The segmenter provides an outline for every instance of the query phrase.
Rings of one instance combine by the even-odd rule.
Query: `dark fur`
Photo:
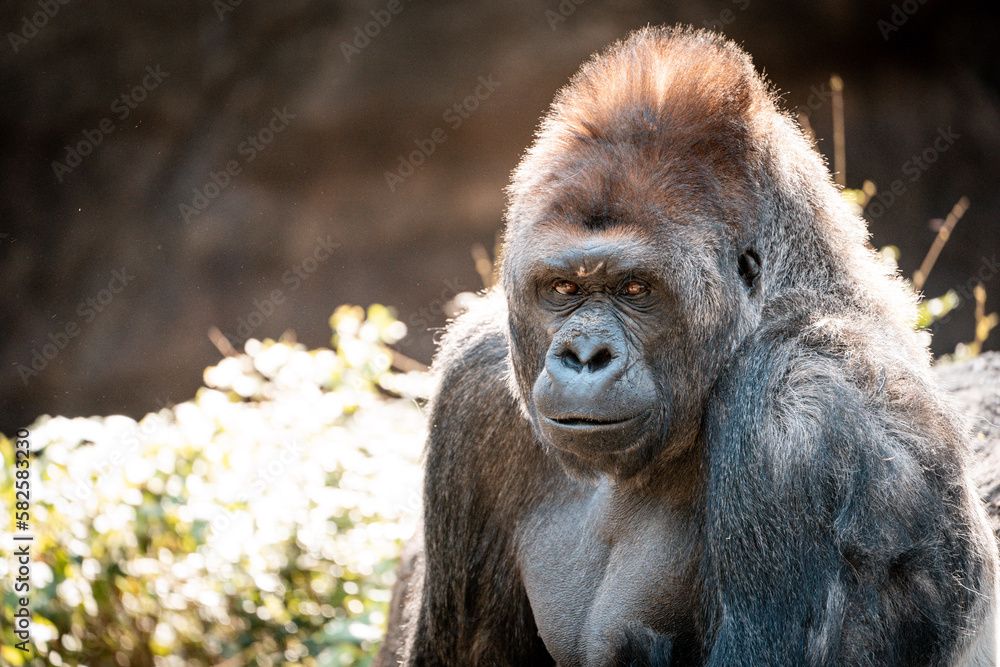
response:
[[[965,432],[928,373],[929,357],[912,332],[913,302],[866,245],[864,224],[848,212],[816,152],[776,105],[744,52],[708,32],[647,28],[588,63],[556,100],[511,184],[503,260],[503,288],[450,326],[435,363],[441,384],[432,404],[425,482],[425,566],[403,661],[409,665],[555,665],[538,632],[554,620],[536,617],[524,582],[545,548],[532,535],[560,534],[552,522],[563,507],[594,506],[602,497],[625,503],[626,514],[592,510],[613,535],[631,536],[662,510],[687,544],[646,543],[635,554],[691,555],[696,581],[674,601],[644,593],[642,604],[590,609],[625,618],[664,608],[659,629],[609,621],[581,640],[606,648],[606,665],[954,665],[991,615],[997,557],[995,543],[967,478]],[[625,323],[635,359],[653,372],[661,410],[639,444],[613,456],[582,457],[540,439],[532,389],[544,365],[556,322],[539,305],[533,271],[539,257],[588,238],[619,238],[655,250],[668,313],[652,329]],[[567,582],[587,563],[564,554]],[[642,582],[626,571],[625,588]],[[558,594],[576,603],[573,589]]]

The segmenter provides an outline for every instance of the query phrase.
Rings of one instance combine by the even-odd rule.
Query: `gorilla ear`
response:
[[[760,273],[761,265],[759,256],[753,248],[747,248],[740,256],[738,260],[738,265],[739,273],[748,288],[753,288]]]

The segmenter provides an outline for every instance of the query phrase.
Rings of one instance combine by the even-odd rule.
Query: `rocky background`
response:
[[[995,533],[1000,539],[1000,354],[992,352],[961,363],[939,366],[937,372],[942,385],[952,391],[958,405],[968,412],[975,451],[975,455],[972,473],[987,507]]]
[[[247,0],[112,3],[106,0],[26,0],[0,5],[0,362],[0,431],[8,433],[39,415],[141,414],[188,398],[221,352],[208,336],[214,326],[238,347],[246,337],[278,337],[290,329],[311,348],[329,342],[328,316],[339,303],[392,305],[411,330],[400,351],[421,362],[429,362],[446,301],[484,284],[470,249],[477,245],[492,251],[502,218],[504,185],[555,91],[590,54],[641,25],[680,22],[717,28],[743,44],[775,84],[787,109],[804,112],[823,152],[832,155],[830,74],[844,78],[848,187],[873,180],[882,196],[867,209],[875,246],[897,245],[903,274],[911,275],[929,249],[941,220],[962,195],[971,201],[925,286],[930,297],[955,288],[965,301],[958,311],[935,327],[934,352],[942,355],[973,336],[971,286],[981,279],[988,294],[986,313],[1000,309],[1000,216],[1000,10],[958,1],[762,0],[431,2],[399,0],[270,3]],[[998,349],[996,331],[984,347]]]

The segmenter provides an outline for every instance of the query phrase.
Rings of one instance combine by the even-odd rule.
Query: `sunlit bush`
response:
[[[374,306],[366,313],[359,308],[340,308],[332,318],[334,349],[309,350],[295,343],[250,340],[241,355],[229,357],[205,371],[205,385],[192,400],[148,415],[138,422],[122,416],[82,419],[43,416],[31,428],[31,495],[33,644],[38,654],[17,651],[11,623],[14,609],[12,542],[8,533],[0,560],[0,589],[3,595],[2,661],[14,665],[366,665],[384,629],[395,559],[401,541],[412,533],[419,511],[419,457],[425,424],[413,397],[426,392],[427,377],[392,373],[386,343],[396,342],[406,331],[383,307]],[[2,523],[13,528],[13,442],[0,436]]]

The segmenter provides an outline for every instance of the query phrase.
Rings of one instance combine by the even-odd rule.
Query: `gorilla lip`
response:
[[[553,418],[544,417],[548,420],[560,426],[568,428],[595,428],[620,426],[637,419],[643,415],[635,415],[627,418],[612,420],[603,420],[581,417]]]
[[[553,418],[539,414],[541,428],[548,433],[549,438],[555,445],[557,440],[568,437],[591,435],[599,436],[627,430],[631,430],[638,434],[649,416],[649,410],[626,418],[611,420],[601,420],[588,417],[569,417]],[[562,437],[556,434],[562,432]],[[557,436],[553,440],[552,435]]]
[[[606,421],[587,417],[563,417],[556,419],[537,413],[540,434],[544,440],[557,449],[587,458],[606,455],[631,449],[640,440],[647,429],[652,412],[648,410],[626,418]]]

